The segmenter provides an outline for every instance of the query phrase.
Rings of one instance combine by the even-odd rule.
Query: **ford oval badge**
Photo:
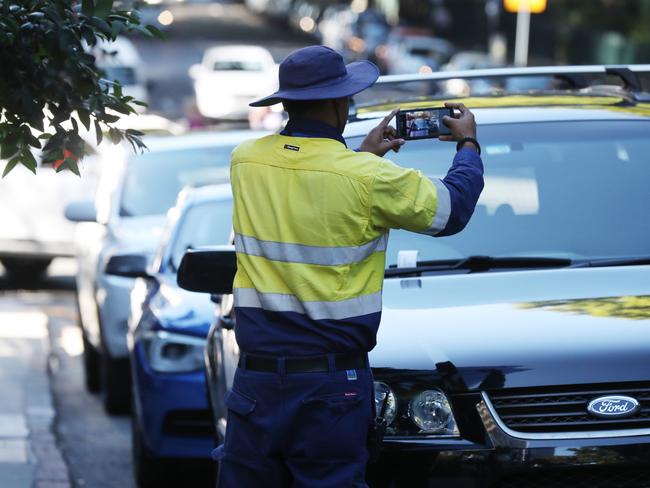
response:
[[[602,418],[621,418],[628,417],[635,413],[640,407],[639,401],[631,397],[618,395],[613,395],[611,396],[605,396],[594,399],[589,403],[587,408],[588,412],[597,417]]]

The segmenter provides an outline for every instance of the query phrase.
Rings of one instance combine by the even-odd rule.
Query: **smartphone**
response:
[[[441,135],[451,135],[451,130],[442,122],[443,116],[448,116],[453,117],[453,112],[451,108],[442,107],[440,108],[421,108],[409,110],[399,111],[396,117],[396,123],[397,137],[407,140],[433,138],[437,138]]]

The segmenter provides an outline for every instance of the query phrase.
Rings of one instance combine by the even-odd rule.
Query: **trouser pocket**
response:
[[[346,390],[320,395],[311,396],[304,399],[296,422],[304,445],[305,454],[309,457],[325,459],[358,459],[366,454],[366,442],[370,420],[370,410],[367,395],[357,390]]]

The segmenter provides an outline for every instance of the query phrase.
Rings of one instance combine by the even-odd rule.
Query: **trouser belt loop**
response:
[[[283,356],[278,358],[277,362],[278,366],[278,374],[282,376],[286,376],[286,364],[285,357]]]
[[[328,366],[330,374],[334,374],[337,370],[336,363],[336,359],[334,354],[327,354],[327,358]]]

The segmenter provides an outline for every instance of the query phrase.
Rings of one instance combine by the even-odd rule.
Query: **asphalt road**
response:
[[[85,390],[82,357],[83,349],[74,293],[74,273],[76,269],[74,260],[55,260],[44,280],[27,284],[18,284],[9,280],[0,273],[0,305],[4,308],[20,307],[22,313],[44,314],[47,318],[47,327],[49,334],[48,368],[55,412],[54,431],[56,442],[66,464],[70,482],[73,487],[112,488],[135,488],[131,458],[131,429],[129,416],[109,416],[104,412],[100,395],[91,395]],[[190,486],[194,488],[211,487],[211,464],[199,465],[193,464],[182,480],[170,478],[168,487]],[[51,488],[59,488],[65,485],[53,484]]]

